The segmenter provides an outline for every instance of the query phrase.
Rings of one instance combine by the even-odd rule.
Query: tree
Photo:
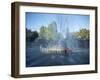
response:
[[[43,26],[40,28],[40,32],[39,35],[41,39],[46,39],[46,31],[47,33],[46,28],[47,27]]]
[[[57,34],[57,26],[56,22],[53,21],[53,22],[48,25],[47,27],[43,26],[40,28],[40,37],[41,39],[52,40],[56,40]]]
[[[48,36],[48,40],[56,40],[57,36],[57,25],[55,21],[52,22],[52,23],[48,25],[48,33],[47,31]]]
[[[26,41],[30,41],[30,38],[32,34],[32,31],[26,28]]]
[[[38,39],[39,35],[37,31],[32,31],[26,28],[26,41],[34,41],[37,37]]]
[[[30,38],[31,41],[34,41],[37,37],[38,39],[39,35],[37,31],[33,31],[35,32],[32,32],[32,34]]]
[[[75,33],[76,38],[85,40],[89,40],[89,30],[84,28],[83,28],[81,29],[80,30],[80,31]]]

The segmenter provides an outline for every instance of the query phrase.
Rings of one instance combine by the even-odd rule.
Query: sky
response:
[[[74,32],[78,31],[82,28],[84,28],[89,29],[90,25],[90,16],[89,15],[85,15],[73,14],[58,14],[44,13],[40,13],[26,12],[25,15],[26,20],[25,18],[26,23],[25,21],[26,28],[27,28],[33,31],[38,31],[39,32],[40,27],[43,26],[48,26],[48,24],[52,23],[54,20],[57,24],[57,28],[58,32],[60,31],[64,33],[65,33],[67,28],[69,29],[69,32]]]

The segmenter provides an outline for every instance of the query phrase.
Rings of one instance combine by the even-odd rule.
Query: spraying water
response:
[[[45,47],[40,46],[40,50],[45,53],[55,53],[53,52],[58,53],[60,53],[65,51],[65,52],[69,50],[73,50],[72,51],[76,49],[77,47],[78,49],[78,42],[73,33],[74,32],[70,32],[69,29],[69,27],[67,18],[63,18],[63,16],[59,16],[61,17],[57,17],[57,21],[56,22],[53,26],[55,27],[56,26],[57,28],[58,29],[54,31],[56,32],[56,31],[62,35],[61,36],[58,40],[53,40],[49,41],[47,46]],[[57,22],[57,26],[56,24]],[[71,29],[71,26],[70,27]]]

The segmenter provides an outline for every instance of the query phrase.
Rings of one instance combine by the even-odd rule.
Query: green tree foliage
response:
[[[52,22],[52,23],[48,25],[48,39],[51,40],[56,40],[57,34],[57,26],[56,22]]]
[[[26,28],[26,41],[33,41],[37,38],[38,38],[39,35],[37,31],[33,31],[33,32],[30,30]]]
[[[75,35],[78,39],[89,40],[89,30],[84,28],[83,28],[81,29],[80,30],[80,31],[75,33]]]
[[[57,31],[57,25],[55,21],[51,22],[53,23],[48,24],[48,26],[41,26],[40,31],[39,29],[39,33],[36,31],[32,31],[26,28],[26,40],[29,41],[33,41],[37,38],[39,37],[39,39],[46,40],[52,40],[56,41],[62,38],[63,38],[62,34],[58,32]]]
[[[48,27],[42,26],[40,29],[40,38],[48,40],[56,40],[57,36],[57,26],[56,22],[52,22],[52,23],[47,26]]]
[[[32,31],[26,28],[26,41],[30,41],[30,37],[32,36]]]
[[[40,33],[39,34],[40,38],[45,39],[46,39],[46,35],[47,29],[45,26],[42,26],[40,29]]]
[[[31,41],[33,41],[37,38],[39,37],[39,36],[37,31],[33,31],[31,37]]]

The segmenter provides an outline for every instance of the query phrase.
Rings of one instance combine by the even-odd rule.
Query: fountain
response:
[[[67,22],[69,20],[66,19],[68,18],[64,19],[62,17],[61,15],[61,18],[59,18],[57,26],[57,32],[59,32],[62,36],[63,37],[58,39],[60,40],[54,41],[52,42],[51,40],[51,44],[49,41],[48,46],[44,47],[41,45],[40,47],[40,51],[44,53],[60,53],[58,54],[62,53],[60,54],[64,53],[67,54],[65,53],[70,53],[76,49],[74,48],[78,48],[78,42],[75,38],[75,36],[73,35],[74,34],[69,31],[69,26]],[[67,27],[66,24],[66,22],[67,23]]]
[[[55,53],[59,54],[66,53],[64,54],[69,53],[73,52],[72,51],[72,48],[74,48],[76,44],[72,43],[76,40],[72,37],[74,36],[70,36],[68,28],[67,29],[66,33],[67,31],[66,36],[66,37],[62,39],[59,39],[56,43],[55,41],[55,45],[53,41],[53,43],[49,43],[47,47],[43,47],[41,44],[40,49],[43,53]]]

